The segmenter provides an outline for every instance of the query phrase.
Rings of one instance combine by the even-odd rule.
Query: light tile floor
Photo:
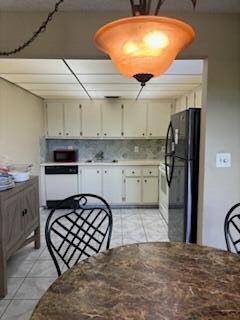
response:
[[[41,213],[41,228],[42,244],[40,250],[35,250],[32,244],[18,251],[8,262],[8,294],[4,299],[0,299],[0,320],[29,320],[32,312],[39,299],[57,277],[56,271],[45,244],[44,233],[45,222],[49,211],[44,209]],[[111,243],[111,247],[140,242],[161,241],[168,241],[166,224],[157,209],[115,209],[113,212],[113,231]]]

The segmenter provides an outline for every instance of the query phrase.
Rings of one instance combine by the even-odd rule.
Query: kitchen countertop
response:
[[[106,320],[149,319],[188,320],[192,319],[205,320],[213,319],[240,320],[240,296],[239,267],[240,259],[238,255],[215,249],[196,245],[166,242],[154,242],[152,243],[142,243],[119,247],[109,250],[91,257],[81,262],[57,279],[41,299],[32,316],[31,320],[76,320],[99,319]]]
[[[41,163],[41,166],[70,166],[74,165],[81,166],[145,166],[143,165],[150,166],[159,166],[160,162],[160,159],[154,159],[152,160],[120,160],[117,162],[105,161],[87,162],[83,161],[77,162],[68,163],[70,162],[65,163],[57,162],[51,162]]]

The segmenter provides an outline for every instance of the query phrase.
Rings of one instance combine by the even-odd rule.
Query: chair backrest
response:
[[[225,219],[224,228],[225,237],[227,249],[228,251],[233,252],[235,251],[236,253],[240,254],[240,203],[238,203],[232,207],[228,212]]]
[[[61,276],[61,260],[69,268],[76,264],[81,260],[99,252],[103,248],[109,249],[112,231],[112,213],[109,205],[104,199],[96,195],[90,194],[79,194],[67,198],[59,202],[55,208],[51,210],[47,219],[45,227],[45,234],[47,246],[50,254],[56,267],[58,275]],[[58,210],[62,208],[69,208],[65,210]]]

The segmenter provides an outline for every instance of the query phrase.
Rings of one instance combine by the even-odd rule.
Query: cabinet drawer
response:
[[[149,176],[149,177],[152,176],[156,176],[157,178],[158,174],[158,167],[146,167],[148,168],[143,168],[143,176],[146,176],[144,177]]]
[[[141,175],[141,169],[139,168],[127,168],[129,169],[125,169],[125,176],[130,177],[135,177],[133,176],[137,177],[140,177]]]

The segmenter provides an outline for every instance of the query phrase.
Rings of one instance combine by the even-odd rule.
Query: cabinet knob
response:
[[[59,135],[62,135],[61,131],[60,133],[59,131]]]
[[[99,133],[97,133],[97,136],[99,136]]]
[[[104,136],[107,136],[106,132],[105,134],[104,132]]]
[[[82,136],[82,132],[80,132],[80,136]]]
[[[135,174],[135,171],[132,171],[132,174]]]
[[[69,134],[70,133],[66,133],[67,137]]]
[[[149,174],[152,174],[152,171],[150,171]]]
[[[147,183],[147,180],[144,180],[145,183]]]
[[[99,174],[99,170],[97,170],[98,175]]]
[[[137,180],[137,183],[141,182],[139,181],[141,180]]]
[[[107,170],[105,170],[105,173],[107,173]]]
[[[152,133],[150,133],[150,136],[152,136]]]
[[[142,136],[145,136],[144,132],[143,134],[142,132]]]

